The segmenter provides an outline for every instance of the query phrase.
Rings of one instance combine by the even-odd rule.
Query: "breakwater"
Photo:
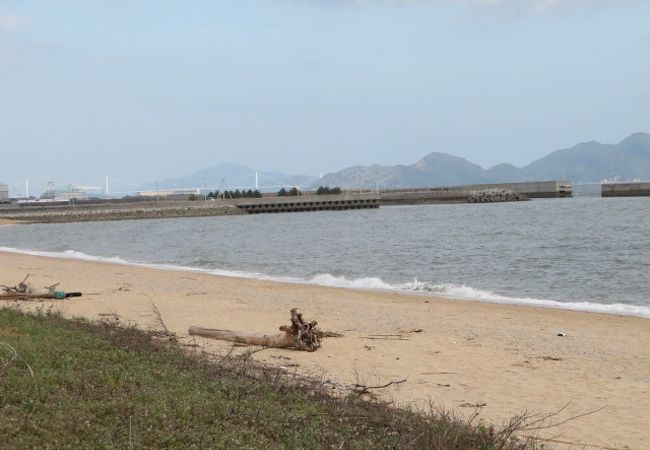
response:
[[[57,223],[124,220],[171,218],[186,217],[198,217],[246,214],[242,210],[232,205],[224,204],[214,205],[182,206],[122,208],[55,208],[39,211],[32,210],[1,214],[0,219],[22,223]]]
[[[250,214],[267,213],[298,212],[314,211],[337,210],[364,209],[379,208],[380,204],[380,195],[373,193],[345,193],[336,195],[308,195],[292,197],[267,197],[255,199],[238,199],[232,201],[237,207]]]
[[[15,205],[0,209],[0,219],[10,222],[23,223],[56,223],[171,218],[234,215],[269,213],[364,209],[376,208],[380,207],[380,196],[372,193],[345,193],[338,195],[316,195],[312,194],[290,197],[266,196],[262,198],[236,199],[223,199],[204,201],[171,201],[124,204],[115,204],[105,203],[101,204],[65,205],[44,203],[32,204],[28,207]]]
[[[572,185],[570,181],[543,181],[539,182],[530,182],[470,185],[445,187],[389,189],[380,191],[382,204],[414,204],[466,202],[472,192],[494,190],[508,190],[522,194],[529,198],[560,198],[572,196]]]
[[[642,183],[623,183],[601,184],[601,197],[623,197],[646,196],[650,196],[650,182]]]
[[[476,191],[471,192],[466,202],[471,203],[486,203],[501,202],[524,201],[530,200],[523,194],[509,190],[491,189],[492,190]]]

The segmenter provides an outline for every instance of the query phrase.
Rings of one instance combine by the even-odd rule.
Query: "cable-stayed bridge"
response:
[[[258,190],[264,192],[273,192],[283,188],[288,189],[295,188],[299,190],[305,186],[313,186],[321,177],[309,177],[303,176],[295,177],[295,180],[278,180],[260,171],[252,171],[242,176],[217,180],[209,180],[202,178],[200,183],[191,184],[187,183],[181,184],[160,182],[140,184],[112,176],[107,176],[105,182],[104,195],[122,195],[154,193],[159,191],[202,194],[215,191],[252,190]]]

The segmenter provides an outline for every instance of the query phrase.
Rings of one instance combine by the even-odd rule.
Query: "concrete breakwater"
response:
[[[642,183],[623,183],[601,184],[601,197],[621,197],[644,196],[650,196],[650,182]]]
[[[22,223],[58,223],[92,221],[127,220],[236,215],[266,213],[296,212],[379,208],[381,198],[376,194],[343,193],[339,195],[307,195],[292,197],[267,196],[262,198],[238,199],[223,199],[203,201],[179,201],[124,204],[86,204],[73,207],[69,205],[53,205],[43,204],[26,207],[14,206],[0,211],[0,219],[7,222]]]
[[[233,201],[236,206],[249,214],[268,213],[293,212],[360,209],[379,208],[380,204],[380,195],[373,193],[363,193],[359,194],[347,193],[336,195],[308,195],[292,197],[267,197],[256,199],[238,199]]]
[[[232,205],[221,204],[219,205],[207,205],[178,207],[143,207],[137,208],[67,209],[63,210],[59,209],[47,211],[29,211],[0,215],[1,219],[23,223],[60,223],[92,221],[151,219],[187,217],[216,216],[246,214],[242,210]]]
[[[542,181],[540,182],[530,182],[470,185],[428,188],[408,188],[384,190],[380,191],[383,204],[415,204],[461,202],[466,202],[472,193],[478,191],[501,190],[508,190],[522,194],[529,198],[559,198],[572,196],[572,185],[570,181]]]

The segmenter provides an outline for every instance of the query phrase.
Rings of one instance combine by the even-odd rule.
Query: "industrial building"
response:
[[[80,190],[61,190],[51,189],[46,191],[40,196],[40,200],[59,201],[84,200],[88,198],[87,192]]]
[[[9,194],[8,185],[0,183],[0,202],[5,202],[9,201]]]
[[[160,197],[167,197],[184,196],[192,194],[196,195],[200,195],[200,189],[193,188],[195,189],[163,189],[143,191],[136,192],[135,195],[139,197],[153,197],[151,198]]]

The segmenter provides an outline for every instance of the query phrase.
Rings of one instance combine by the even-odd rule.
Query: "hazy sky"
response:
[[[0,180],[19,187],[28,176],[37,187],[49,179],[62,183],[101,184],[105,174],[136,182],[179,176],[222,162],[234,162],[261,169],[300,173],[330,172],[355,164],[410,164],[431,151],[445,151],[488,167],[503,161],[522,166],[556,149],[589,140],[617,142],[634,131],[650,131],[650,2],[646,0],[239,0],[222,1],[108,0],[0,0]]]

